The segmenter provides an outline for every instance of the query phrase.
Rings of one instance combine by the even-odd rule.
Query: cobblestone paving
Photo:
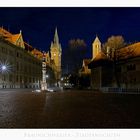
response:
[[[58,92],[52,93],[34,93],[29,90],[0,90],[0,128],[140,128],[140,95],[122,94],[114,94],[112,93],[108,94],[104,94],[91,91],[65,91],[57,93]]]

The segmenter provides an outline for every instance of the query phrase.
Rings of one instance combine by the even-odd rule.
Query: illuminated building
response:
[[[91,61],[91,59],[84,59],[83,62],[82,67],[79,71],[79,74],[80,76],[89,75],[91,74],[91,71],[88,67],[88,65]]]
[[[92,59],[83,59],[83,62],[82,67],[79,71],[79,74],[80,76],[89,75],[91,74],[91,70],[88,68],[88,64],[94,59],[99,52],[101,52],[101,43],[97,35],[96,36],[96,37],[92,44]]]
[[[100,43],[95,45],[93,44],[93,56],[92,60],[88,65],[89,69],[91,69],[91,87],[94,89],[112,88],[116,88],[133,89],[139,89],[140,85],[140,42],[138,42],[122,48],[116,50],[116,56],[117,60],[115,61],[114,62],[114,58],[110,58],[108,55],[108,53],[105,54],[99,47],[99,49],[95,49],[98,48],[95,46],[101,45]],[[107,51],[108,52],[109,52],[108,48]]]
[[[97,35],[96,36],[96,37],[92,44],[92,61],[94,59],[99,52],[101,52],[101,43]]]
[[[55,76],[57,83],[58,84],[61,78],[61,57],[62,53],[61,44],[59,43],[59,39],[57,29],[56,27],[55,31],[54,40],[51,44],[50,50],[51,56],[50,60],[52,63],[52,69],[54,70]]]
[[[41,85],[47,85],[42,87],[46,87],[56,86],[60,86],[61,72],[61,60],[62,50],[60,42],[59,44],[59,39],[57,29],[56,27],[54,35],[54,40],[51,42],[50,51],[46,52],[46,53],[44,52],[43,54],[45,58],[43,63],[44,67],[46,64],[46,71],[45,69],[41,72],[43,72],[43,81],[41,82],[45,83]],[[45,78],[46,76],[46,80]]]
[[[4,72],[0,71],[0,88],[37,88],[40,86],[40,82],[42,78],[42,53],[38,50],[35,49],[30,45],[23,40],[22,34],[21,30],[19,34],[13,34],[2,28],[1,26],[0,31],[0,61],[1,65],[6,63],[8,66],[9,71],[8,72]]]

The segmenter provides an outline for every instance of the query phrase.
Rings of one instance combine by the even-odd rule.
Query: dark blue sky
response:
[[[140,41],[140,8],[0,8],[0,25],[7,29],[9,28],[10,32],[14,33],[18,33],[21,28],[23,33],[23,37],[25,41],[30,43],[32,46],[45,51],[49,50],[51,42],[53,39],[55,28],[57,25],[60,42],[62,45],[62,49],[66,48],[69,40],[75,38],[79,38],[84,39],[87,45],[89,52],[90,57],[91,44],[97,33],[102,43],[106,41],[109,36],[114,35],[123,35],[126,42]]]

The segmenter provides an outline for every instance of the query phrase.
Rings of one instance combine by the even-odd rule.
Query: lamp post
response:
[[[46,81],[48,88],[49,86],[49,76],[50,75],[46,74]]]

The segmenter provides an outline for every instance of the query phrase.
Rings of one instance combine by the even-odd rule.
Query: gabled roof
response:
[[[14,34],[11,36],[12,40],[13,43],[16,44],[16,42],[19,38],[20,37],[20,33],[18,34]]]
[[[100,66],[107,66],[111,64],[112,64],[112,60],[110,60],[103,52],[99,52],[101,53],[98,53],[94,59],[89,63],[88,68],[91,68],[89,69],[94,68]]]
[[[21,32],[17,34],[13,34],[6,30],[2,27],[0,27],[0,37],[9,42],[19,47],[19,46],[23,48],[28,51],[29,51],[36,57],[40,59],[42,59],[43,55],[44,54],[40,51],[32,47],[32,46],[25,42],[24,41],[22,37],[22,32],[20,31]]]
[[[20,33],[17,34],[13,34],[8,31],[2,28],[2,27],[0,27],[0,35],[3,36],[4,39],[17,46],[19,46],[17,45],[17,42],[20,37],[22,38],[22,35],[20,30]],[[24,47],[24,40],[22,44],[23,44],[23,47]],[[22,40],[23,40],[23,39]]]

